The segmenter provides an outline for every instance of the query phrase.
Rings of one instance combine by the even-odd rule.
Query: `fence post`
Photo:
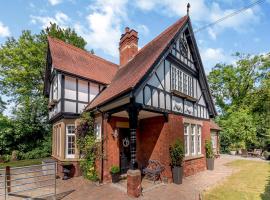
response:
[[[6,173],[6,178],[7,192],[10,193],[11,191],[11,177],[10,170],[10,166],[6,166],[5,175]]]

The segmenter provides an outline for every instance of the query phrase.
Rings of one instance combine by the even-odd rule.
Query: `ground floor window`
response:
[[[95,131],[95,135],[97,140],[101,140],[101,123],[95,123],[94,127]]]
[[[67,125],[66,128],[66,158],[74,158],[75,156],[75,125]]]
[[[52,148],[53,152],[53,155],[60,157],[61,155],[61,125],[59,124],[60,125],[55,125],[53,128],[53,150]]]
[[[200,125],[192,124],[185,123],[184,126],[184,132],[185,150],[185,155],[187,156],[191,156],[200,155],[201,153],[201,127]]]

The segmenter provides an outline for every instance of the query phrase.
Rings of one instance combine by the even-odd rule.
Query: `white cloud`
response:
[[[229,14],[233,13],[237,9],[222,9],[219,3],[215,2],[207,4],[205,0],[197,0],[191,2],[190,15],[193,22],[197,22],[201,25],[211,23]],[[236,16],[227,19],[221,22],[209,29],[208,28],[208,33],[212,39],[216,39],[217,35],[222,31],[229,28],[238,31],[244,31],[249,28],[252,23],[258,23],[260,18],[258,15],[259,6],[255,6],[255,7],[247,9],[246,11],[241,13]],[[187,14],[186,8],[187,4],[190,0],[150,0],[147,1],[143,0],[137,0],[136,6],[140,9],[147,11],[154,10],[167,16],[183,16]],[[235,6],[238,10],[237,4],[230,4],[231,0],[226,3],[231,6]]]
[[[61,0],[48,0],[51,5],[54,6],[61,3],[63,1]]]
[[[234,61],[232,56],[226,54],[222,48],[205,48],[207,49],[203,49],[200,51],[203,63],[207,73],[218,63],[225,63],[230,64]]]
[[[150,33],[148,32],[150,32],[148,27],[145,25],[141,24],[137,26],[136,31],[138,31],[139,35],[140,34],[146,35]]]
[[[7,37],[11,35],[9,34],[11,34],[8,26],[5,26],[0,20],[0,37]]]
[[[98,0],[90,6],[90,14],[86,18],[88,27],[83,27],[81,24],[77,23],[74,27],[77,32],[85,38],[90,48],[99,49],[112,56],[117,57],[118,55],[118,45],[120,37],[122,32],[121,25],[123,21],[127,20],[127,0]]]
[[[65,28],[66,26],[67,28],[69,21],[70,23],[70,19],[65,13],[61,12],[57,12],[54,17],[44,16],[29,16],[31,17],[31,21],[33,24],[37,24],[40,23],[42,28],[46,28],[47,27],[50,25],[50,22],[55,23],[61,27]]]

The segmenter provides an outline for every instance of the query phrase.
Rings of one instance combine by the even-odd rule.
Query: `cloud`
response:
[[[30,16],[32,24],[41,24],[41,27],[44,28],[48,27],[50,25],[50,21],[52,23],[55,23],[61,27],[66,28],[68,25],[70,21],[70,19],[65,13],[61,12],[57,12],[54,17],[44,16]]]
[[[9,34],[11,34],[8,26],[5,26],[0,20],[0,37],[7,37],[11,35]]]
[[[87,24],[87,28],[78,23],[74,25],[75,30],[81,35],[85,38],[90,48],[99,49],[110,55],[114,57],[118,57],[118,45],[120,37],[122,32],[121,28],[121,24],[127,19],[127,0],[97,0],[94,4],[90,5],[90,14],[88,14],[86,18]]]
[[[192,20],[195,24],[200,26],[211,23],[223,17],[236,11],[236,9],[221,9],[221,2],[217,3],[217,2],[208,3],[204,0],[197,0],[191,2],[190,15]],[[209,35],[212,39],[216,39],[219,33],[226,29],[233,29],[236,31],[244,31],[249,28],[251,24],[259,22],[260,16],[258,16],[259,6],[255,6],[255,7],[247,9],[247,10],[233,17],[227,19],[208,29],[207,30]],[[186,15],[186,6],[189,0],[147,0],[149,1],[141,0],[137,0],[136,6],[142,10],[148,11],[153,10],[164,15],[171,17],[176,16],[180,17]],[[227,2],[222,1],[222,6],[224,4],[237,7],[238,10],[241,3],[237,4],[232,4],[231,0],[225,1]]]
[[[230,64],[234,61],[232,56],[226,55],[223,49],[221,48],[205,48],[200,51],[203,63],[207,73],[218,63],[225,63]]]
[[[148,27],[145,25],[141,24],[137,26],[136,31],[140,32],[138,33],[141,34],[146,35],[150,33],[148,32],[150,32]]]
[[[61,0],[48,0],[51,5],[54,6],[61,3],[63,1]]]

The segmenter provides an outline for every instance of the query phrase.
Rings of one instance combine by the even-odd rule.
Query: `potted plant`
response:
[[[119,181],[120,175],[120,170],[119,166],[112,166],[110,172],[112,177],[112,181],[113,183],[117,183]]]
[[[177,139],[174,145],[170,146],[169,152],[170,152],[171,163],[172,167],[173,181],[173,183],[177,184],[181,184],[182,183],[183,175],[183,166],[182,166],[185,153],[184,152],[184,146],[182,142],[178,139]]]
[[[231,144],[229,148],[231,156],[232,155],[236,155],[237,149],[236,145],[235,144]]]
[[[211,140],[206,140],[205,144],[206,158],[207,169],[210,170],[214,170],[214,154]]]

